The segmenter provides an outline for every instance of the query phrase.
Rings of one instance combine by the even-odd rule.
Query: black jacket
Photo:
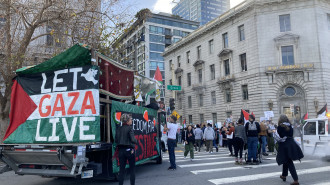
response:
[[[282,138],[285,136],[287,137],[285,141],[286,142],[279,142],[278,153],[276,157],[276,160],[278,164],[279,165],[287,163],[290,160],[299,160],[303,158],[304,156],[301,149],[296,142],[293,137],[293,129],[290,125],[289,128],[289,130],[286,130],[286,127],[282,126],[278,126],[277,131],[280,137]]]
[[[195,141],[195,136],[192,129],[190,132],[187,130],[186,130],[183,135],[183,136],[182,140],[187,141],[189,145],[189,143],[194,143]],[[192,134],[189,136],[187,135]]]
[[[116,142],[118,147],[121,148],[119,147],[131,148],[135,148],[134,144],[137,144],[137,141],[135,137],[134,136],[134,132],[132,126],[127,125],[123,125],[123,126],[117,128],[116,133],[115,142]]]
[[[251,124],[252,126],[252,123],[251,122],[247,122],[245,126],[246,133],[247,137],[258,137],[258,133],[259,134],[261,130],[260,129],[260,124],[258,122],[254,122],[255,124],[255,128],[252,128]]]

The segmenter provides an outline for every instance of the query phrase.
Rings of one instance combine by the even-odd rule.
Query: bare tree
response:
[[[77,43],[84,43],[96,48],[107,50],[109,42],[116,37],[132,23],[133,16],[130,15],[129,5],[125,5],[124,0],[26,0],[0,0],[0,78],[0,133],[1,139],[7,126],[10,106],[10,97],[12,80],[15,76],[15,71],[24,66],[38,63],[49,58],[73,45]]]

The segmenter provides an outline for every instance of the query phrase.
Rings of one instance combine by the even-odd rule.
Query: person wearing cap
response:
[[[167,140],[169,156],[171,166],[167,169],[170,170],[176,170],[175,155],[176,138],[176,134],[178,129],[178,125],[176,123],[177,117],[173,115],[171,116],[170,117],[170,122],[166,124],[163,130],[168,132],[168,142]]]
[[[119,185],[123,185],[124,178],[125,168],[127,161],[128,161],[130,169],[130,184],[133,185],[135,184],[135,144],[137,144],[137,141],[134,135],[133,127],[131,126],[132,124],[132,119],[131,115],[127,114],[123,114],[120,119],[122,123],[122,126],[118,127],[116,131],[115,142],[117,144],[120,167],[119,173],[118,177]]]

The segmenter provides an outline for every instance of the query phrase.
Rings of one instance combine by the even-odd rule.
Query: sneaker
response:
[[[257,161],[253,160],[252,164],[255,165],[259,165],[259,161]]]
[[[168,170],[172,170],[173,171],[177,169],[175,168],[169,167]]]
[[[216,149],[216,152],[218,152],[218,146]]]
[[[212,154],[213,152],[214,151],[209,152]]]
[[[241,166],[243,163],[243,159],[241,157],[239,163]]]
[[[190,161],[193,161],[193,158],[191,158]]]
[[[247,165],[251,165],[253,163],[251,161],[247,160],[246,163]]]
[[[266,156],[270,155],[268,153],[263,153],[262,155]]]
[[[186,156],[184,156],[184,159],[186,159]]]

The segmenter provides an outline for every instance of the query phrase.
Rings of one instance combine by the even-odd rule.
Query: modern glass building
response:
[[[162,54],[165,50],[165,48],[178,41],[199,27],[199,22],[185,20],[166,13],[152,14],[146,16],[142,19],[137,20],[136,22],[128,32],[121,36],[116,42],[118,46],[115,46],[117,53],[118,51],[116,60],[125,65],[136,70],[140,74],[147,77],[153,78],[158,65],[162,74],[163,82],[165,84],[165,70],[164,59]],[[165,89],[162,90],[161,99],[164,100],[164,95]]]
[[[176,6],[172,9],[172,14],[174,15],[178,15],[184,19],[189,20],[200,22],[200,25],[203,25],[219,16],[225,12],[230,9],[230,0],[180,0]]]

